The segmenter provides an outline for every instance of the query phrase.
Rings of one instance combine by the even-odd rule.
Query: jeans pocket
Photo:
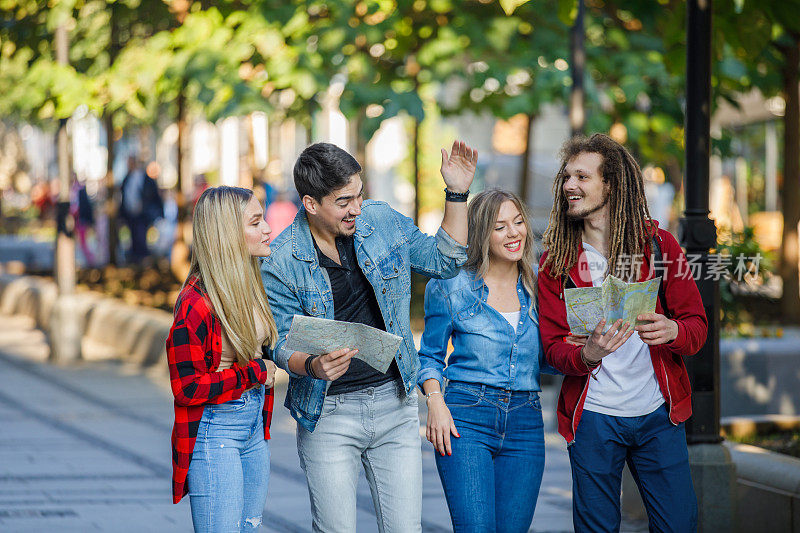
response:
[[[322,418],[332,415],[338,408],[340,402],[337,400],[337,396],[326,396],[324,400],[322,410],[320,416]]]
[[[243,395],[243,396],[237,399],[233,400],[220,404],[212,404],[211,408],[213,412],[236,412],[243,411],[247,407],[248,401],[247,397]]]
[[[477,406],[480,402],[480,396],[474,393],[464,389],[451,387],[446,389],[444,396],[445,402],[448,408],[471,407]]]
[[[541,403],[539,398],[529,400],[528,404],[534,409],[541,412],[542,410]]]
[[[418,394],[416,389],[412,389],[412,391],[406,394],[403,400],[403,404],[407,406],[418,406]]]

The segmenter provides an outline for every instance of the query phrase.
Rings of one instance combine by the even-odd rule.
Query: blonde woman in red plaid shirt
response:
[[[176,504],[185,494],[189,494],[195,532],[244,531],[260,527],[266,498],[269,473],[269,448],[267,444],[273,401],[274,363],[262,357],[264,347],[274,347],[278,335],[260,277],[260,259],[269,255],[270,229],[264,218],[263,208],[249,189],[222,186],[206,189],[196,204],[193,221],[193,250],[191,270],[175,305],[174,322],[167,340],[167,351],[172,389],[175,397],[175,422],[172,435],[173,457],[173,500]]]

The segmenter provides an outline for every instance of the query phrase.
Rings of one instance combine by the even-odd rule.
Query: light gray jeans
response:
[[[372,493],[379,533],[419,533],[421,528],[422,488],[421,455],[417,398],[416,390],[406,396],[396,383],[392,382],[378,387],[326,397],[322,413],[313,433],[298,425],[297,440],[299,458],[307,479],[310,497],[314,532],[331,533],[352,533],[356,531],[356,496],[360,462],[363,466]]]

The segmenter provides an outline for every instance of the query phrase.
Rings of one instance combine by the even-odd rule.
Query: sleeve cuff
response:
[[[254,358],[247,367],[247,377],[249,381],[249,385],[255,385],[263,382],[260,378],[266,375],[267,371],[266,360],[262,358]]]
[[[297,378],[302,378],[306,376],[303,376],[290,371],[288,362],[290,357],[295,352],[284,348],[283,343],[279,343],[273,351],[273,360],[277,366],[288,373],[290,377]]]
[[[436,233],[437,247],[440,253],[445,256],[456,260],[457,265],[460,266],[467,260],[467,246],[461,244],[450,236],[445,230],[440,227]]]
[[[683,345],[686,341],[686,330],[684,325],[678,320],[674,320],[678,328],[678,332],[676,338],[672,341],[665,345],[671,350],[676,351],[680,351]]]
[[[421,390],[423,383],[429,379],[436,379],[439,383],[441,388],[444,380],[441,372],[437,370],[432,368],[422,369],[419,374],[418,379],[418,385]]]

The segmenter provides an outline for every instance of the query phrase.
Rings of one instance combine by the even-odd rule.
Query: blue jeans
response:
[[[377,387],[326,397],[320,418],[312,434],[299,423],[297,429],[297,444],[301,465],[306,475],[310,497],[314,532],[331,533],[352,533],[356,531],[356,491],[360,467],[363,466],[371,491],[380,532],[417,533],[421,531],[422,485],[421,452],[417,398],[416,390],[406,395],[398,382],[391,382]]]
[[[675,425],[670,422],[666,405],[649,414],[635,417],[617,417],[584,410],[580,419],[573,444],[568,447],[573,477],[573,517],[575,532],[617,532],[620,527],[620,494],[622,469],[626,461],[638,487],[647,511],[650,531],[686,533],[697,530],[697,504],[689,466],[684,424]]]
[[[443,396],[461,437],[451,437],[452,456],[445,456],[435,453],[436,461],[451,516],[454,532],[496,533],[516,533],[527,532],[532,522],[544,468],[545,449],[542,414],[538,393],[531,391],[509,391],[488,386],[453,381],[448,383]]]
[[[187,476],[187,483],[195,532],[236,532],[254,530],[260,527],[266,499],[269,474],[269,448],[264,438],[262,411],[264,399],[264,386],[259,386],[244,393],[240,399],[217,405],[206,405],[199,426],[197,439]]]

